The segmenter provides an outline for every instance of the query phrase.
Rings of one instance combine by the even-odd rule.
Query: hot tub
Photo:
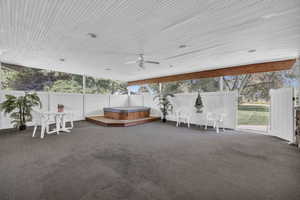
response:
[[[104,117],[107,118],[119,120],[132,120],[137,119],[146,118],[150,116],[150,108],[148,107],[134,106],[136,107],[109,107],[103,108],[104,112]]]

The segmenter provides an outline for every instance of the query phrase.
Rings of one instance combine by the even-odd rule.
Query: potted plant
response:
[[[64,112],[64,105],[62,104],[58,104],[58,112]]]
[[[20,130],[25,130],[26,128],[26,122],[31,121],[32,117],[31,112],[33,107],[37,106],[41,107],[42,105],[40,99],[37,95],[36,93],[28,93],[26,92],[24,96],[14,97],[16,96],[11,95],[7,95],[5,96],[6,100],[0,104],[0,110],[5,112],[3,113],[8,114],[10,114],[10,118],[12,118],[13,119],[11,123]]]
[[[173,110],[173,106],[169,100],[168,98],[173,97],[174,97],[174,95],[169,93],[163,94],[165,93],[162,93],[154,97],[154,101],[156,99],[158,99],[158,104],[159,104],[162,115],[162,121],[165,122],[166,122],[166,116],[169,114],[167,113]]]
[[[203,112],[202,107],[203,109],[203,104],[202,99],[200,94],[200,90],[198,93],[197,99],[196,99],[194,107],[196,108],[196,112],[198,113],[202,113]]]

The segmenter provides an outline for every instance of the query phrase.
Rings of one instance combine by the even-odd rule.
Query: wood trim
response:
[[[188,80],[196,79],[213,77],[228,76],[232,76],[236,75],[256,73],[276,71],[285,70],[291,69],[294,64],[295,64],[296,60],[297,59],[291,59],[287,60],[277,61],[261,63],[236,66],[219,69],[202,71],[175,75],[166,76],[141,80],[131,81],[128,82],[128,86],[135,85],[140,85],[152,83],[171,82],[173,81]]]
[[[104,113],[104,117],[107,118],[119,120],[131,120],[144,118],[148,118],[150,115],[150,111],[144,111],[128,112],[109,112],[105,111]]]
[[[105,117],[103,116],[95,116],[93,117],[86,117],[86,121],[88,121],[101,126],[110,127],[125,127],[138,125],[152,122],[160,120],[160,117],[150,117],[142,119],[136,120],[124,120],[122,123],[122,120],[115,120],[115,122],[107,122],[107,120],[102,120],[100,119]]]

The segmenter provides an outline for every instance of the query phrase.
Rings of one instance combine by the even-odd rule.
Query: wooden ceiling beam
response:
[[[154,83],[170,82],[184,80],[190,80],[204,78],[208,78],[224,76],[232,76],[244,74],[248,74],[266,72],[279,71],[284,70],[288,70],[292,68],[296,61],[296,59],[291,59],[287,60],[277,61],[261,63],[236,66],[218,69],[188,73],[159,77],[140,80],[130,81],[128,82],[128,86],[135,85],[140,85]]]

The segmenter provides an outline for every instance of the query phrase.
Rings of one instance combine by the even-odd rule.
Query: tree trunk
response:
[[[19,110],[20,118],[20,122],[19,129],[20,131],[25,130],[26,130],[26,126],[24,114],[23,112],[24,112],[21,105],[19,106],[20,112]]]

